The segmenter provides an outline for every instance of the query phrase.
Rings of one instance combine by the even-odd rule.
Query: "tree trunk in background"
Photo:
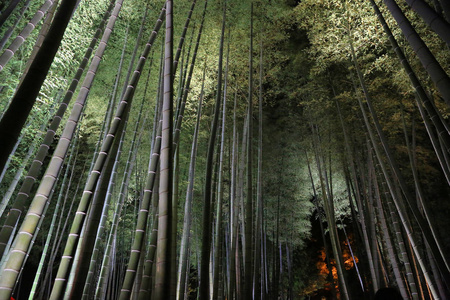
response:
[[[256,214],[257,219],[255,229],[255,256],[253,282],[254,299],[264,299],[265,289],[264,272],[260,272],[263,270],[263,262],[264,260],[262,248],[264,221],[263,215],[264,211],[262,188],[263,183],[262,176],[262,166],[263,124],[263,91],[262,87],[263,83],[263,40],[261,36],[260,45],[259,70],[259,86],[258,109],[258,136],[257,171],[257,191],[256,201],[257,205]]]
[[[158,214],[159,192],[159,174],[157,166],[159,161],[159,157],[161,142],[162,121],[158,121],[158,129],[155,133],[155,138],[154,147],[149,168],[146,186],[144,193],[144,199],[148,196],[148,201],[152,201],[152,214],[153,218],[149,238],[148,249],[145,257],[143,274],[138,299],[141,300],[148,299],[152,294],[152,277],[154,266],[155,257],[157,245],[158,229],[158,220],[159,212]],[[147,207],[149,211],[150,206],[141,206],[141,214]],[[146,188],[153,185],[154,188],[151,190]]]
[[[213,287],[212,299],[217,300],[219,297],[219,290],[222,290],[220,286],[221,268],[223,258],[221,249],[223,248],[224,232],[222,204],[224,195],[224,186],[223,179],[224,167],[225,137],[226,115],[226,106],[228,74],[229,50],[229,42],[228,45],[228,51],[226,65],[225,78],[223,96],[222,112],[221,137],[219,154],[219,158],[217,190],[217,203],[215,231],[216,235],[214,249],[215,247],[214,258]]]
[[[388,258],[389,258],[397,285],[401,294],[404,299],[408,299],[408,294],[405,286],[399,266],[397,255],[395,252],[394,246],[389,232],[382,204],[381,198],[381,194],[379,190],[376,171],[374,166],[372,164],[374,175],[375,193],[376,191],[375,199],[377,202],[377,219],[379,220],[381,229],[382,230],[383,240],[385,241],[388,254]]]
[[[450,22],[450,2],[445,0],[440,0],[440,5],[443,11],[444,15],[445,18],[447,22]]]
[[[230,275],[228,289],[228,299],[238,299],[237,288],[238,284],[236,281],[237,277],[236,260],[236,255],[238,247],[237,240],[238,242],[238,218],[237,185],[237,176],[238,146],[238,138],[236,120],[236,110],[237,94],[235,93],[234,103],[233,108],[233,128],[232,143],[231,160],[231,175],[230,198],[230,263],[229,261]]]
[[[310,163],[306,151],[305,153],[308,167],[308,171],[311,182],[312,189],[314,198],[314,203],[316,211],[318,216],[321,233],[322,240],[323,242],[326,260],[326,263],[328,271],[328,279],[331,285],[332,295],[333,293],[333,299],[337,299],[333,276],[332,267],[330,259],[331,255],[329,249],[328,244],[326,240],[326,234],[323,226],[323,222],[322,218],[321,213],[319,210],[318,202],[319,200],[316,190],[314,180],[312,175]]]

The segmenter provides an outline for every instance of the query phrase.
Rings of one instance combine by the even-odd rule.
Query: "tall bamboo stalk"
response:
[[[209,268],[210,264],[211,234],[211,221],[210,217],[211,213],[211,199],[213,167],[213,160],[215,143],[217,132],[218,123],[220,108],[220,101],[222,94],[222,70],[223,50],[225,26],[226,7],[224,3],[223,10],[223,15],[221,36],[219,50],[218,73],[218,78],[215,103],[214,108],[214,115],[209,138],[207,155],[205,184],[204,201],[202,224],[202,237],[201,260],[200,282],[199,293],[201,299],[207,299],[210,297],[209,288]]]
[[[19,48],[30,34],[37,24],[43,17],[49,9],[53,6],[54,2],[53,0],[47,0],[38,10],[33,17],[27,24],[25,27],[11,44],[0,57],[0,71],[4,70],[3,69]]]
[[[156,276],[154,296],[155,300],[170,299],[171,276],[172,253],[172,231],[177,229],[172,227],[173,174],[173,72],[173,2],[170,0],[166,0],[166,27],[165,42],[163,103],[162,110],[162,132],[161,147],[160,170],[159,202],[158,207],[159,212],[158,221],[158,244],[156,258]]]
[[[35,196],[17,237],[11,253],[11,257],[4,266],[3,274],[0,280],[0,288],[1,286],[0,296],[9,296],[12,290],[12,285],[15,280],[10,280],[18,275],[16,272],[24,259],[24,254],[30,245],[31,238],[41,217],[43,210],[60,172],[60,167],[67,153],[68,148],[78,121],[82,111],[84,103],[95,73],[106,45],[105,42],[111,31],[112,26],[108,26],[104,35],[103,45],[96,53],[90,68],[91,74],[84,81],[83,86],[73,110],[74,112],[66,123],[66,127],[62,134],[48,168]],[[36,61],[40,61],[39,54],[44,50],[47,39],[53,37],[52,30],[59,23],[54,23],[49,32],[40,51],[37,56]],[[75,6],[75,3],[68,3],[64,1],[54,19],[58,19],[59,11]],[[62,36],[65,27],[64,25],[63,31],[60,27],[56,30]],[[65,18],[70,18],[72,10],[63,12],[69,15]],[[113,18],[108,25],[114,25],[115,18]],[[33,74],[33,63],[28,75]],[[115,13],[117,14],[121,4],[116,7]],[[22,85],[26,86],[27,78]]]
[[[372,6],[396,54],[407,74],[414,88],[417,95],[415,98],[421,116],[425,123],[425,126],[436,153],[439,159],[439,161],[450,185],[450,177],[448,167],[448,162],[446,165],[442,155],[439,144],[435,138],[430,125],[433,124],[437,131],[438,135],[445,146],[444,151],[450,151],[450,131],[449,127],[433,104],[410,65],[401,48],[398,44],[386,22],[378,7],[374,1],[370,0]]]
[[[2,51],[5,45],[12,34],[14,30],[17,26],[21,20],[25,12],[28,8],[31,1],[32,0],[27,0],[23,6],[19,14],[19,15],[13,25],[11,25],[9,29],[5,32],[1,40],[0,41],[0,51]]]
[[[189,166],[188,185],[186,193],[185,209],[183,227],[183,231],[180,248],[180,253],[179,264],[177,298],[179,300],[183,299],[184,294],[187,284],[188,261],[188,254],[190,246],[190,237],[192,217],[191,213],[193,204],[195,173],[195,168],[198,144],[197,145],[200,122],[204,92],[204,86],[206,71],[206,62],[203,72],[202,86],[197,111],[197,116],[192,143],[190,161]]]
[[[450,106],[450,78],[439,63],[413,27],[400,8],[394,0],[383,0],[386,5],[411,46],[428,74],[429,74],[436,87],[441,94],[447,105]]]
[[[250,36],[249,59],[249,79],[248,102],[248,134],[247,157],[247,192],[245,206],[245,221],[246,225],[245,232],[245,245],[246,249],[245,251],[244,272],[245,276],[244,281],[244,293],[243,295],[244,299],[249,299],[252,297],[253,273],[253,243],[254,245],[253,236],[253,149],[252,145],[253,135],[253,2],[251,3],[250,20]]]
[[[224,193],[223,175],[224,161],[226,115],[226,104],[228,71],[229,43],[228,46],[228,52],[226,66],[224,88],[223,94],[222,109],[221,139],[220,144],[219,157],[217,190],[216,219],[215,230],[216,234],[215,243],[214,261],[213,284],[212,299],[217,300],[219,296],[221,271],[220,268],[222,260],[221,251],[223,247],[223,214],[222,209]]]
[[[67,188],[68,193],[74,172],[74,167],[76,166],[78,151],[79,150],[74,148],[77,146],[78,132],[71,146],[71,153],[68,160],[65,173],[61,185],[60,190],[53,215],[50,227],[47,233],[47,237],[36,274],[30,294],[28,299],[31,300],[33,299],[36,292],[37,287],[40,281],[40,277],[42,273],[50,244],[53,237],[53,232],[55,228],[56,219],[59,213],[59,208],[60,208],[64,193],[67,179],[69,178],[69,184]],[[52,266],[47,267],[47,272]],[[73,166],[71,165],[74,158]],[[70,179],[69,176],[69,170],[70,172]],[[61,215],[63,212],[61,210]],[[74,151],[77,150],[77,152]]]
[[[425,235],[435,258],[441,271],[445,281],[450,284],[450,276],[449,267],[441,246],[439,242],[435,237],[432,230],[423,218],[419,212],[416,205],[412,201],[412,197],[398,166],[393,156],[384,133],[381,128],[375,111],[372,105],[372,101],[367,89],[362,73],[359,66],[351,38],[350,37],[349,42],[351,55],[361,87],[364,96],[378,136],[379,137],[390,166],[398,182],[407,204],[412,213],[414,218],[417,222]],[[360,98],[358,98],[368,132],[370,128],[369,121],[367,117]],[[422,267],[426,267],[422,260],[417,248],[415,252]],[[370,131],[369,134],[375,150],[376,146],[375,136],[370,134]],[[379,160],[381,159],[380,152],[377,156]],[[400,203],[396,203],[397,208],[400,208]],[[432,291],[433,284],[429,282]],[[410,236],[410,241],[415,244],[412,240],[412,236]],[[424,269],[424,274],[429,273]],[[405,227],[407,232],[410,229]],[[395,198],[393,202],[397,202]],[[405,215],[401,218],[407,217]],[[404,214],[405,212],[400,212]]]
[[[108,17],[113,7],[113,0],[112,0],[88,47],[76,73],[56,113],[52,118],[51,123],[27,173],[5,223],[0,232],[0,257],[4,252],[4,245],[11,235],[11,227],[16,224],[23,210],[27,205],[34,183],[38,179],[40,171],[44,164],[44,160],[48,153],[48,151],[67,108],[79,83],[81,77],[87,64]],[[77,102],[83,106],[86,100],[88,91],[93,81],[88,82],[86,78],[83,83],[82,92],[80,98],[77,98]],[[96,67],[92,64],[90,71],[95,74]],[[78,119],[72,117],[78,123]],[[98,51],[97,55],[101,55]],[[99,56],[96,60],[100,60]],[[74,126],[72,130],[76,130]]]
[[[39,32],[38,37],[33,47],[33,49],[27,61],[22,75],[19,84],[19,87],[23,79],[26,75],[28,72],[29,68],[41,46],[50,27],[54,16],[54,14],[59,3],[59,0],[55,0],[51,7],[49,8],[47,12],[43,23]]]

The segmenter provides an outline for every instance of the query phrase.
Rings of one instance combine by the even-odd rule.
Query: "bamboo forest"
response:
[[[0,300],[66,299],[243,300],[253,299],[346,300],[401,299],[450,300],[450,0],[0,0]]]

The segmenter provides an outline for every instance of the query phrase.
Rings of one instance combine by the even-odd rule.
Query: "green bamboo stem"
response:
[[[35,197],[26,218],[24,222],[24,227],[28,223],[32,224],[36,218],[39,218],[41,208],[43,201],[45,204],[47,191],[52,189],[54,182],[60,171],[61,161],[66,154],[75,129],[86,101],[89,90],[94,78],[97,69],[106,46],[106,42],[112,30],[112,25],[114,24],[115,18],[111,18],[109,23],[106,28],[100,45],[93,59],[87,76],[84,81],[76,102],[59,141],[47,171]],[[120,5],[118,5],[114,11],[113,16],[117,15]]]
[[[97,265],[98,253],[99,255],[100,247],[105,242],[103,237],[105,232],[106,222],[108,218],[109,207],[110,205],[117,176],[120,158],[122,154],[123,142],[125,138],[126,129],[128,120],[125,121],[124,129],[121,135],[119,145],[115,159],[114,165],[111,174],[109,181],[107,194],[105,198],[100,222],[98,228],[91,258],[86,279],[85,282],[82,297],[83,300],[90,299],[91,295],[90,296],[91,289],[93,285],[94,275]],[[67,290],[70,290],[70,287],[68,286]]]
[[[32,143],[29,147],[26,155],[22,160],[21,164],[2,199],[0,206],[0,216],[3,215],[5,209],[21,178],[24,169],[28,166],[28,162],[31,157],[35,152],[35,149],[38,143],[42,140],[42,136],[45,129],[47,125],[47,118],[53,114],[54,110],[54,105],[52,105],[49,110],[44,117],[45,121],[41,125],[38,132],[37,136],[34,138]],[[23,138],[24,133],[22,133],[17,143],[15,148],[19,145]],[[59,92],[55,98],[54,104],[59,102],[60,96]],[[9,158],[6,165],[8,165],[10,160],[14,154],[16,150],[14,149]],[[0,184],[2,180],[4,173],[0,177]],[[27,126],[27,127],[31,124],[31,120]],[[5,172],[7,167],[6,166],[4,170]]]
[[[190,9],[188,13],[188,16],[185,22],[178,46],[175,55],[173,59],[173,72],[172,76],[175,76],[177,70],[178,64],[179,58],[180,60],[181,51],[183,48],[183,46],[185,39],[188,27],[191,20],[192,14],[194,10],[196,4],[196,0],[193,0]],[[207,2],[207,1],[208,0],[204,1]]]
[[[124,171],[122,182],[120,186],[119,197],[118,203],[123,203],[126,198],[126,196],[128,189],[128,185],[130,181],[136,158],[136,153],[139,142],[138,141],[138,126],[141,125],[141,120],[144,102],[145,96],[142,102],[138,117],[135,127],[134,132],[129,151]],[[85,299],[90,299],[86,297]],[[106,221],[106,215],[105,218]],[[102,234],[97,234],[100,235]]]
[[[56,219],[58,215],[66,185],[67,178],[69,177],[69,171],[72,167],[69,180],[69,187],[67,187],[67,191],[68,190],[74,174],[74,168],[76,165],[78,151],[75,155],[75,148],[77,144],[78,134],[77,134],[72,144],[71,148],[71,153],[68,160],[65,173],[61,185],[60,190],[51,222],[50,227],[47,233],[47,237],[44,246],[39,263],[28,299],[31,300],[33,299],[36,292],[37,287],[39,283],[40,279],[51,241],[53,237],[53,232],[55,228]],[[74,158],[73,166],[71,165]]]
[[[15,39],[11,44],[3,53],[0,57],[0,71],[4,70],[3,69],[19,48],[24,42],[40,21],[44,16],[49,9],[53,6],[54,0],[46,0],[42,6],[38,10],[33,17]]]
[[[139,61],[137,70],[135,72],[132,79],[131,80],[130,85],[137,84],[139,78],[138,75],[142,68],[146,58],[147,57],[156,38],[157,34],[158,31],[161,26],[164,16],[165,8],[163,8],[159,17],[156,23],[155,28],[150,37],[148,42],[147,43],[143,53]],[[124,97],[126,98],[127,94],[131,92],[130,88],[128,88],[126,93]],[[124,284],[128,284],[128,280],[127,277],[124,281]],[[127,289],[131,291],[131,288]]]
[[[160,178],[158,212],[158,231],[156,261],[156,271],[155,280],[154,299],[159,300],[166,299],[170,299],[172,253],[172,231],[177,229],[172,228],[173,174],[173,157],[174,153],[173,144],[173,65],[173,2],[170,0],[166,0],[166,25],[165,44],[164,67],[164,80],[162,113],[162,132],[160,156],[160,170],[159,174]]]
[[[211,128],[208,145],[205,186],[203,214],[202,221],[202,241],[200,282],[199,291],[201,299],[207,299],[210,297],[209,288],[209,268],[210,264],[211,234],[211,222],[210,218],[211,212],[211,198],[213,166],[213,160],[215,143],[220,109],[222,82],[222,66],[223,50],[225,27],[226,6],[224,4],[223,11],[222,29],[220,43],[218,67],[218,79],[215,104],[214,107],[214,115]]]
[[[115,164],[114,159],[118,150],[121,139],[116,137],[113,143],[109,150],[108,155],[102,169],[102,173],[98,180],[94,194],[90,205],[89,212],[87,217],[84,231],[77,250],[78,259],[75,260],[72,269],[74,284],[68,287],[70,297],[78,298],[82,296],[82,290],[86,288],[85,282],[89,272],[88,267],[92,259],[95,244],[90,241],[97,240],[98,228],[102,218],[102,211],[104,207],[108,192],[108,187]],[[124,83],[121,99],[123,99],[126,92],[130,74],[132,73],[135,58],[138,50],[143,29],[143,21],[140,30],[134,48]],[[121,136],[125,129],[122,121],[116,130]],[[121,117],[124,120],[128,118],[129,112],[129,108],[127,108]],[[115,93],[113,93],[113,97],[111,101],[115,103]],[[116,108],[112,102],[111,109]],[[109,110],[107,120],[111,115]],[[104,132],[110,133],[109,129]],[[147,17],[145,12],[143,18]],[[106,134],[104,141],[108,136]],[[128,98],[132,100],[132,96]]]
[[[258,107],[258,141],[257,164],[257,178],[256,197],[257,201],[256,216],[257,217],[255,233],[255,256],[253,289],[255,296],[264,299],[265,287],[263,263],[264,260],[262,248],[264,220],[263,215],[264,210],[263,197],[263,189],[262,187],[263,183],[262,179],[263,169],[262,165],[263,135],[263,68],[263,39],[261,36],[260,43],[259,72],[259,84]]]
[[[381,155],[381,152],[375,139],[375,135],[371,129],[367,114],[365,111],[363,104],[360,98],[358,96],[358,100],[360,107],[372,145],[373,149],[375,150],[376,156],[382,170],[390,191],[392,197],[394,201],[396,208],[398,212],[403,226],[407,234],[409,240],[413,245],[413,249],[415,249],[415,254],[420,257],[420,253],[418,252],[417,245],[411,231],[409,222],[407,219],[406,213],[404,210],[403,204],[394,192],[395,190],[392,180],[390,180],[386,166]],[[428,279],[431,291],[435,290],[432,282]],[[416,291],[412,292],[413,297],[417,297]],[[424,274],[428,277],[428,273],[426,269],[424,269]],[[407,280],[410,282],[410,288],[412,283],[411,280]],[[419,259],[419,263],[423,261],[422,259]],[[434,291],[432,295],[437,295]]]
[[[111,257],[112,245],[113,241],[117,234],[119,220],[126,197],[128,186],[131,176],[131,171],[133,167],[132,159],[128,158],[128,159],[119,193],[119,196],[117,200],[112,223],[107,243],[107,247],[104,254],[102,264],[101,270],[99,275],[99,279],[97,283],[95,295],[95,299],[104,299],[105,289],[106,289],[105,284],[107,282],[108,274],[110,273],[111,265]],[[131,150],[130,155],[135,151]],[[134,145],[131,146],[134,148]]]
[[[46,16],[39,32],[38,37],[33,47],[33,49],[27,61],[19,83],[18,86],[21,84],[23,79],[26,75],[37,53],[42,45],[42,44],[49,29],[59,2],[59,0],[55,0],[51,7],[47,10]]]
[[[92,190],[92,187],[96,185],[101,170],[104,165],[107,158],[107,154],[112,145],[123,115],[129,108],[133,99],[135,89],[139,81],[142,70],[162,22],[162,13],[156,22],[155,29],[150,36],[150,37],[140,58],[127,89],[127,90],[122,100],[119,105],[116,115],[112,123],[108,134],[102,145],[102,149],[96,161],[96,164],[91,174],[91,178],[89,180],[86,191]],[[86,212],[87,208],[91,201],[92,195],[90,192],[85,192],[83,196],[81,204],[78,211],[83,213],[78,214],[80,220],[76,220],[78,224],[74,223],[72,230],[78,234],[81,229],[80,225],[81,225],[84,218],[84,213]],[[72,253],[74,250],[72,246],[68,242],[67,249],[68,253]]]
[[[403,281],[401,276],[397,257],[395,253],[393,244],[389,232],[383,208],[379,190],[378,182],[376,174],[374,175],[375,193],[376,191],[375,199],[377,203],[377,211],[378,215],[377,219],[379,220],[381,229],[383,233],[383,240],[385,241],[387,250],[389,255],[389,259],[393,270],[397,285],[403,298],[409,298]],[[372,164],[373,171],[375,174],[375,168]]]
[[[316,161],[322,193],[323,205],[326,215],[329,231],[332,250],[335,258],[339,284],[342,294],[345,299],[351,299],[348,288],[348,285],[342,258],[342,252],[336,227],[335,216],[333,201],[333,196],[331,193],[327,173],[323,160],[322,148],[318,130],[316,126],[312,126],[314,146]]]
[[[81,62],[76,74],[73,79],[56,113],[53,117],[51,123],[32,163],[29,169],[7,218],[5,224],[0,232],[0,256],[4,255],[4,246],[11,236],[11,229],[16,223],[23,211],[24,207],[28,206],[27,202],[30,196],[32,188],[38,177],[51,144],[65,112],[70,102],[86,66],[93,51],[93,49],[101,33],[113,3],[111,1],[111,5],[105,14],[89,46],[86,51],[83,59]],[[85,98],[80,98],[79,103],[83,105]],[[85,92],[83,97],[87,97],[87,92]],[[83,89],[89,89],[88,85]],[[72,130],[76,129],[74,126]]]
[[[146,183],[144,188],[142,204],[140,209],[136,228],[139,228],[139,221],[143,219],[145,213],[145,218],[148,218],[151,203],[152,209],[151,220],[145,222],[152,222],[151,231],[149,235],[149,239],[146,256],[144,262],[142,280],[139,290],[138,299],[143,300],[149,298],[152,294],[152,280],[153,266],[157,243],[158,220],[158,197],[157,199],[159,183],[157,183],[158,177],[157,167],[158,169],[161,141],[162,120],[160,118],[161,113],[160,111],[161,105],[163,84],[162,77],[164,67],[163,62],[163,50],[161,56],[159,83],[155,106],[155,114],[153,123],[152,146],[152,150],[147,173]]]
[[[308,171],[309,177],[311,181],[311,185],[313,193],[314,201],[313,200],[318,217],[321,233],[322,240],[323,242],[326,260],[326,264],[328,269],[328,278],[329,282],[334,283],[331,261],[330,262],[330,257],[331,257],[328,245],[326,238],[325,231],[323,225],[323,221],[321,213],[319,209],[319,204],[318,206],[319,198],[317,194],[315,185],[311,169],[311,165],[306,151],[305,150],[306,162],[307,160]],[[336,291],[334,287],[334,284],[332,284],[332,293],[334,298],[336,298]]]
[[[401,48],[398,44],[379,9],[374,0],[369,0],[390,42],[392,47],[406,72],[417,95],[415,98],[420,114],[425,124],[426,129],[439,160],[444,173],[445,173],[448,182],[450,185],[450,172],[448,166],[448,162],[446,165],[439,146],[439,143],[433,134],[431,124],[433,124],[437,131],[439,138],[445,145],[444,150],[448,152],[450,151],[450,131],[449,127],[426,93],[420,82],[404,54]]]
[[[189,71],[184,88],[180,105],[176,116],[176,120],[175,124],[173,142],[174,140],[174,148],[177,149],[178,145],[181,128],[182,121],[188,94],[189,94],[190,86],[195,65],[195,63],[201,39],[208,1],[205,0],[205,5],[203,10],[202,19],[197,37],[196,43],[195,45],[191,63]]]
[[[193,139],[192,141],[188,180],[189,184],[186,193],[183,227],[183,233],[181,241],[180,250],[177,293],[177,299],[181,300],[184,295],[187,280],[186,275],[188,267],[188,260],[189,242],[191,229],[192,215],[191,215],[194,192],[195,168],[198,144],[197,146],[199,129],[204,91],[204,83],[206,72],[206,68],[204,68],[203,75],[202,84],[197,111],[197,116]]]
[[[223,218],[222,205],[224,194],[223,177],[224,159],[225,137],[226,113],[227,78],[228,72],[228,61],[229,55],[227,55],[227,61],[226,65],[224,89],[223,94],[222,113],[221,136],[220,144],[219,157],[217,188],[216,220],[215,227],[216,239],[215,237],[214,246],[215,249],[214,254],[214,263],[213,282],[212,299],[217,300],[219,296],[219,290],[220,286],[219,281],[221,275],[220,268],[222,258],[220,249],[222,249],[223,243]],[[229,52],[229,43],[228,45],[228,54]]]
[[[141,20],[138,34],[133,51],[126,74],[123,85],[122,92],[120,98],[122,99],[127,89],[127,87],[131,73],[132,73],[134,64],[139,46],[140,45],[143,33],[145,21],[147,17],[148,9],[148,3],[147,5]],[[128,26],[127,28],[127,33],[128,31]]]
[[[238,139],[236,120],[237,92],[235,93],[233,109],[233,130],[232,137],[231,166],[231,174],[230,197],[230,250],[229,248],[230,256],[230,275],[227,294],[230,299],[233,299],[236,289],[236,263],[235,258],[236,248],[238,221],[238,205],[236,197],[237,170],[237,157],[238,151],[237,147]]]
[[[5,32],[1,40],[0,41],[0,51],[2,51],[6,43],[7,43],[13,32],[21,20],[24,14],[29,7],[31,0],[27,0],[21,10],[13,25],[11,25],[9,29]]]
[[[431,52],[427,46],[413,27],[400,8],[394,0],[383,0],[383,1],[396,21],[406,39],[414,51],[428,74],[434,83],[437,89],[441,94],[447,105],[450,107],[450,78]]]
[[[3,5],[6,5],[7,1],[5,4],[2,4],[2,8],[0,16],[0,27],[2,26],[13,13],[15,9],[20,2],[20,0],[11,0],[6,8],[3,9]]]
[[[247,157],[247,191],[245,205],[245,221],[246,225],[245,230],[245,247],[244,272],[244,293],[243,295],[244,299],[249,299],[252,297],[253,275],[253,246],[254,242],[253,237],[253,144],[252,146],[253,138],[253,2],[251,3],[250,22],[250,36],[249,59],[249,79],[248,102],[248,134]]]
[[[445,258],[440,249],[442,249],[432,233],[428,224],[424,220],[418,211],[417,207],[412,202],[412,198],[406,185],[402,175],[394,159],[378,120],[377,116],[372,105],[370,97],[357,61],[356,55],[351,40],[350,42],[350,48],[352,57],[357,73],[366,101],[368,107],[374,123],[377,134],[381,141],[389,163],[399,184],[408,205],[412,212],[415,219],[424,233],[436,260],[439,264],[439,268],[443,274],[445,282],[446,281],[450,280],[450,272],[449,274]],[[364,117],[364,121],[370,136],[371,141],[375,151],[377,152],[377,158],[380,162],[382,160],[380,151],[378,153],[375,136],[370,129],[370,124],[361,100],[358,96],[359,104]],[[426,278],[430,275],[420,253],[414,238],[410,233],[408,237],[413,246],[414,252],[416,255]],[[410,231],[410,227],[406,225],[406,211],[402,210],[399,213],[406,232]],[[433,283],[429,277],[427,281],[434,296],[438,296]],[[401,209],[401,199],[393,196],[397,209]],[[387,169],[382,172],[387,174]]]

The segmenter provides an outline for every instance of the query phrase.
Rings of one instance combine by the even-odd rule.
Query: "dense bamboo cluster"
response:
[[[444,0],[434,0],[434,8],[424,0],[409,1],[400,5],[395,0],[363,1],[332,0],[333,4],[304,0],[289,6],[282,1],[192,1],[183,4],[170,0],[142,4],[142,15],[135,17],[133,4],[120,0],[101,1],[101,4],[75,0],[45,1],[38,6],[30,1],[10,0],[0,4],[0,34],[0,75],[20,69],[14,88],[6,78],[0,84],[2,107],[0,123],[0,215],[0,300],[19,299],[292,299],[325,295],[331,299],[371,299],[381,287],[395,287],[404,299],[448,299],[450,295],[449,239],[444,236],[450,222],[437,222],[437,206],[430,198],[447,199],[450,188],[450,82],[447,52],[437,57],[423,32],[431,32],[441,47],[450,45],[449,7]],[[70,30],[93,35],[69,63],[59,56],[68,40],[75,39]],[[371,50],[399,66],[400,72],[366,70],[373,59]],[[366,42],[360,24],[371,18],[380,45]],[[79,10],[92,12],[94,24],[74,25]],[[49,80],[54,73],[70,83],[66,90]],[[321,36],[329,24],[337,24],[333,35]],[[406,43],[417,57],[417,62],[404,50]],[[402,82],[395,92],[388,78]],[[403,96],[395,109],[388,101]],[[289,16],[277,16],[277,8],[285,9]],[[415,22],[409,21],[411,10],[417,11]],[[51,89],[53,104],[44,103]],[[431,169],[434,180],[420,173]],[[386,96],[383,84],[396,96]],[[425,184],[440,185],[436,192]],[[29,131],[36,133],[29,144]]]

